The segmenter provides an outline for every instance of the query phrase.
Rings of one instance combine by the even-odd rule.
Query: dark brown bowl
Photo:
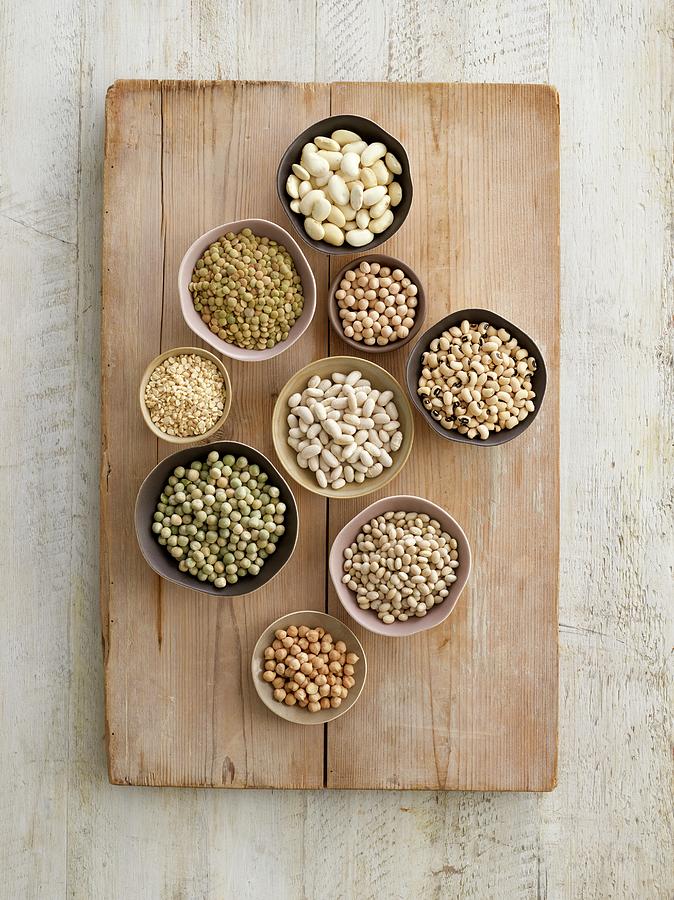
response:
[[[354,115],[335,115],[319,121],[305,129],[288,147],[282,157],[277,172],[277,191],[279,199],[287,215],[301,238],[305,243],[321,252],[331,255],[341,256],[370,251],[382,244],[397,232],[407,217],[411,206],[413,195],[413,186],[408,155],[401,142],[375,122],[365,117]],[[304,217],[290,209],[290,199],[285,190],[287,178],[291,173],[293,164],[299,162],[302,147],[316,136],[323,135],[329,136],[336,129],[348,129],[357,133],[368,142],[381,141],[398,159],[402,167],[402,173],[395,178],[401,184],[403,195],[401,203],[393,210],[395,219],[386,231],[374,237],[373,241],[364,248],[353,247],[345,242],[341,247],[332,246],[323,241],[318,241],[309,237],[303,228]]]
[[[330,322],[333,328],[346,344],[365,353],[378,354],[390,352],[410,343],[418,334],[424,321],[426,312],[426,300],[424,287],[419,277],[408,264],[394,257],[383,254],[367,254],[349,262],[337,273],[330,287],[328,298],[328,310]],[[367,345],[345,336],[342,326],[342,321],[339,317],[339,310],[335,294],[344,275],[348,270],[357,268],[362,261],[375,262],[392,269],[401,268],[418,289],[414,324],[407,337],[388,344],[384,346],[376,345]]]
[[[542,353],[532,338],[521,329],[501,316],[487,309],[471,308],[457,311],[437,322],[423,333],[412,350],[408,359],[406,374],[406,383],[412,402],[429,426],[444,439],[479,446],[493,446],[503,444],[519,436],[532,424],[542,405],[547,383],[547,371]],[[418,379],[422,368],[421,357],[428,348],[432,340],[438,337],[449,328],[459,325],[465,319],[474,322],[488,322],[497,328],[507,330],[536,361],[537,367],[532,379],[532,387],[536,394],[534,410],[523,422],[511,429],[493,433],[485,440],[478,438],[472,439],[453,430],[446,430],[432,418],[423,405],[417,393]]]
[[[253,593],[277,575],[291,557],[296,545],[298,533],[298,513],[296,501],[288,484],[278,470],[266,456],[256,449],[240,442],[230,441],[217,441],[179,450],[158,463],[146,477],[138,492],[135,508],[135,526],[138,543],[143,556],[152,569],[165,579],[188,589],[217,596],[231,597]],[[177,563],[157,541],[151,529],[156,503],[166,482],[177,466],[184,466],[194,460],[203,460],[212,450],[216,450],[222,455],[246,456],[250,463],[259,465],[269,476],[269,483],[279,487],[280,499],[286,504],[285,523],[285,533],[278,542],[276,551],[267,558],[258,575],[241,578],[237,583],[219,588],[208,582],[204,582],[178,569]]]

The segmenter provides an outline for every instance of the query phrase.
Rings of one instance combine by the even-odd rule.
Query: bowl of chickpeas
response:
[[[347,712],[357,701],[363,689],[367,674],[367,663],[362,645],[353,632],[340,620],[325,613],[312,610],[302,610],[286,614],[270,624],[259,637],[252,655],[251,670],[256,692],[269,711],[290,722],[306,725],[319,725],[333,720]]]
[[[420,331],[426,312],[425,292],[420,278],[408,264],[394,257],[381,254],[370,254],[346,265],[338,272],[330,287],[328,306],[329,319],[334,331],[351,347],[370,354],[379,354],[395,350],[411,342]]]

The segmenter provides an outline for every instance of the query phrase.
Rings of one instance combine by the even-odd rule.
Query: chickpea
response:
[[[264,658],[265,660],[269,660],[274,658],[275,652],[273,648],[271,647],[267,647],[264,652]]]
[[[313,666],[311,662],[307,661],[302,663],[300,667],[300,672],[308,676],[313,673]]]
[[[340,661],[340,659],[341,655],[339,651],[335,649],[334,649],[329,652],[328,656],[330,661]]]
[[[275,669],[275,665],[276,665],[275,661],[273,659],[265,661],[264,666],[264,670],[267,671],[271,671]]]
[[[347,664],[343,666],[343,671],[344,675],[349,676],[353,676],[355,671],[353,665],[351,665]]]
[[[275,638],[279,640],[283,640],[287,635],[286,631],[282,629],[280,629],[275,631]]]
[[[300,638],[304,638],[309,630],[310,629],[306,626],[303,625],[298,627],[298,633]]]
[[[334,646],[335,646],[335,650],[339,651],[341,653],[346,653],[346,644],[342,641],[337,641]]]
[[[307,680],[306,675],[300,671],[297,671],[293,676],[294,681],[301,686],[304,685]]]
[[[284,699],[284,701],[283,701],[286,705],[291,706],[295,705],[297,701],[296,700],[295,695],[292,693],[288,693]]]
[[[308,708],[310,712],[314,713],[320,711],[321,707],[319,702],[309,702],[308,704]]]
[[[347,653],[346,658],[346,662],[350,665],[354,665],[359,661],[359,657],[354,653]]]
[[[263,680],[269,683],[270,683],[274,680],[275,676],[274,672],[273,671],[265,670],[262,676]]]
[[[282,688],[276,688],[273,693],[274,700],[280,702],[284,701],[288,693]]]
[[[292,625],[288,627],[287,631],[287,635],[293,637],[293,638],[297,637],[298,633],[298,630],[296,626]]]
[[[320,701],[320,708],[322,709],[326,709],[330,708],[330,701],[327,697],[323,697]]]
[[[317,630],[311,630],[306,633],[306,639],[311,642],[315,642],[319,640],[319,635]]]
[[[330,706],[333,708],[339,708],[341,705],[341,701],[342,703],[341,697],[332,697],[330,701]]]

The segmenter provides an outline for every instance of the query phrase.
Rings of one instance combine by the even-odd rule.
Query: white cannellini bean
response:
[[[391,206],[394,207],[398,206],[402,200],[402,190],[401,186],[398,182],[394,181],[388,185],[388,189],[389,195],[391,199]]]
[[[310,216],[315,203],[320,199],[325,199],[325,192],[320,189],[313,189],[305,193],[300,203],[300,212],[306,217]]]
[[[377,218],[371,219],[368,225],[368,229],[374,234],[378,234],[383,232],[392,224],[394,216],[390,209],[387,209],[384,213]]]
[[[395,155],[388,151],[385,155],[385,164],[389,171],[396,175],[402,173],[402,167]]]
[[[362,184],[359,182],[355,182],[350,193],[350,207],[357,212],[362,207],[364,200],[364,190]]]
[[[373,206],[381,200],[387,193],[385,185],[378,185],[367,189],[363,193],[362,202],[365,207],[369,207]]]
[[[337,152],[320,149],[318,155],[327,161],[330,170],[333,171],[339,169],[343,155],[341,152]]]
[[[346,240],[351,246],[360,247],[367,245],[374,239],[374,233],[368,229],[360,229],[356,228],[351,230],[346,233]]]
[[[294,199],[299,199],[299,190],[300,180],[294,173],[288,176],[286,184],[286,190],[289,195]]]
[[[311,213],[311,218],[320,223],[327,219],[332,207],[332,205],[326,197],[322,197],[317,199],[313,206]]]
[[[334,224],[327,222],[323,222],[324,235],[322,240],[334,246],[341,246],[344,242],[345,238],[344,231]]]
[[[295,176],[301,181],[306,181],[310,180],[310,173],[300,165],[296,163],[292,165],[292,171]]]
[[[317,136],[313,142],[317,148],[332,151],[340,151],[340,144],[336,140],[322,136]]]
[[[303,153],[301,164],[313,177],[322,177],[328,175],[330,168],[328,160],[316,153]]]
[[[371,188],[377,186],[377,179],[375,174],[372,168],[368,167],[362,168],[359,176],[365,188]]]
[[[328,216],[327,221],[343,231],[344,226],[346,223],[346,218],[338,205],[332,205],[330,213]]]
[[[350,195],[349,191],[343,178],[338,174],[333,174],[329,179],[327,187],[328,193],[337,206],[343,206],[349,203]]]
[[[362,229],[366,229],[370,222],[370,213],[367,209],[361,208],[356,214],[356,222],[357,228]]]
[[[313,239],[319,241],[323,239],[325,231],[321,223],[310,217],[307,217],[304,222],[304,228],[308,235]]]
[[[359,135],[352,131],[345,129],[338,129],[331,134],[331,138],[340,146],[361,140]]]
[[[367,142],[360,140],[352,141],[342,146],[342,152],[345,154],[351,152],[356,153],[360,159],[361,153],[365,150],[367,146]]]
[[[346,176],[351,179],[357,178],[360,170],[360,156],[354,152],[346,152],[343,155],[340,167],[342,173]]]
[[[385,156],[387,149],[384,143],[378,142],[374,142],[369,144],[367,148],[361,153],[361,162],[363,166],[370,166],[377,160]]]
[[[383,214],[389,207],[391,203],[390,195],[386,194],[381,200],[368,209],[370,219],[376,219],[383,215]]]

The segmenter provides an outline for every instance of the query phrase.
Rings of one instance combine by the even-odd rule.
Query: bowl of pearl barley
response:
[[[424,497],[401,495],[380,499],[361,511],[345,525],[334,540],[329,557],[329,573],[338,598],[349,615],[367,630],[383,636],[398,637],[408,636],[436,627],[446,620],[453,611],[470,575],[471,567],[471,550],[467,537],[458,522],[444,509]]]

